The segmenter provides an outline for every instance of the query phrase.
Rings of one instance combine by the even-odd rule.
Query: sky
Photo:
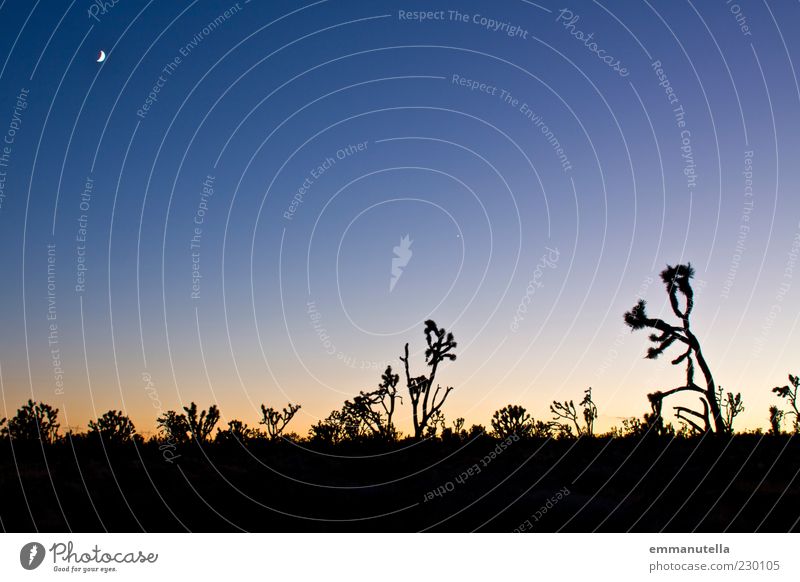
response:
[[[646,393],[682,385],[683,369],[646,358],[647,332],[630,333],[621,317],[641,297],[653,313],[671,319],[659,273],[666,265],[690,262],[696,270],[693,325],[718,384],[745,399],[737,429],[767,427],[773,388],[798,371],[800,200],[797,193],[800,90],[793,64],[800,54],[790,23],[800,18],[800,6],[786,3],[684,2],[413,2],[275,1],[115,2],[3,0],[0,4],[0,242],[0,342],[1,418],[31,398],[59,407],[63,429],[83,430],[88,420],[109,409],[123,409],[146,434],[160,413],[195,402],[221,408],[222,424],[236,417],[256,426],[261,406],[303,405],[289,429],[300,433],[359,392],[376,387],[387,364],[400,372],[403,346],[409,343],[413,376],[425,373],[423,327],[429,317],[456,335],[458,359],[441,366],[437,381],[454,388],[442,412],[487,426],[493,411],[509,403],[524,405],[537,420],[549,420],[552,400],[578,399],[592,386],[602,431],[649,410]],[[406,401],[397,415],[401,430],[410,430],[410,405]]]

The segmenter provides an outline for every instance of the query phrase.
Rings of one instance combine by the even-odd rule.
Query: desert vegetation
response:
[[[373,388],[360,391],[300,435],[290,431],[301,404],[290,403],[279,409],[262,403],[255,427],[239,419],[223,419],[216,403],[202,409],[194,402],[157,416],[157,431],[145,439],[123,410],[109,410],[87,421],[88,431],[60,433],[59,410],[45,403],[28,400],[14,414],[0,420],[0,475],[19,474],[14,479],[0,478],[0,517],[6,526],[23,530],[45,518],[57,530],[80,522],[88,531],[98,527],[100,512],[90,495],[88,504],[76,501],[68,520],[63,496],[51,497],[60,488],[82,499],[78,484],[118,513],[143,494],[154,505],[164,502],[164,487],[174,491],[168,511],[153,517],[149,508],[138,510],[149,516],[155,529],[227,530],[233,521],[220,521],[220,506],[251,530],[324,529],[358,529],[351,516],[363,514],[367,498],[389,516],[396,506],[425,507],[382,522],[387,529],[417,529],[439,514],[445,529],[463,529],[463,520],[447,517],[469,507],[462,517],[489,529],[509,531],[526,516],[524,506],[536,507],[566,485],[572,493],[549,516],[547,529],[588,530],[588,524],[613,531],[629,528],[682,530],[728,527],[748,532],[757,526],[782,531],[796,529],[800,515],[795,468],[800,461],[798,394],[799,378],[790,374],[788,385],[772,388],[776,400],[765,415],[766,431],[735,432],[734,422],[744,408],[743,396],[718,386],[690,321],[695,307],[691,265],[668,266],[661,274],[675,323],[649,316],[643,299],[623,316],[631,330],[652,329],[646,358],[655,359],[674,349],[673,365],[682,366],[685,379],[679,386],[648,393],[646,413],[626,418],[604,433],[595,427],[602,406],[591,387],[582,389],[582,399],[553,400],[546,412],[529,411],[523,404],[510,403],[492,413],[488,427],[445,417],[454,387],[445,382],[447,366],[457,359],[455,335],[428,319],[423,327],[424,357],[416,371],[406,343],[398,359],[403,371],[387,366]],[[50,513],[35,516],[22,510],[30,486],[51,498]],[[664,404],[679,394],[697,396],[698,406],[673,405],[674,418],[667,418]],[[474,503],[497,489],[501,500],[487,509],[471,509]],[[233,489],[258,503],[259,510],[227,497]],[[289,516],[306,512],[322,515],[321,521],[293,521]],[[412,421],[408,435],[395,424],[400,410]],[[271,504],[282,508],[266,522],[262,510]],[[97,468],[98,451],[104,450],[108,468]],[[137,523],[121,520],[117,529],[138,529]],[[644,491],[661,491],[655,500]],[[507,509],[516,504],[524,509],[508,513]],[[751,510],[731,510],[737,503]]]

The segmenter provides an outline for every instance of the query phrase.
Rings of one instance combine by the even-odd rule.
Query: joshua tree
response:
[[[6,418],[4,418],[6,417],[0,418],[0,436],[4,436],[7,432],[7,430],[4,426],[6,422]]]
[[[182,407],[186,413],[186,421],[189,431],[196,440],[200,442],[204,442],[208,440],[212,433],[220,417],[219,411],[216,405],[211,405],[207,411],[203,409],[198,416],[197,405],[192,401],[189,407]]]
[[[54,409],[48,405],[30,400],[18,410],[15,416],[8,420],[7,433],[13,440],[28,441],[39,440],[43,443],[52,444],[58,439],[58,430],[60,426],[57,422],[58,409]]]
[[[389,365],[382,376],[382,381],[376,390],[369,392],[362,392],[351,401],[346,401],[342,413],[359,425],[359,433],[363,433],[390,439],[396,438],[396,430],[393,423],[393,415],[395,411],[397,398],[402,398],[398,395],[397,386],[400,376],[394,373]]]
[[[550,424],[552,428],[556,429],[561,436],[572,436],[573,425],[578,436],[585,435],[590,437],[594,435],[594,423],[598,416],[598,409],[592,398],[592,389],[590,386],[584,393],[584,397],[578,406],[582,407],[581,415],[584,421],[584,426],[580,426],[579,413],[572,399],[564,402],[554,401],[550,407],[550,411],[554,414],[554,419]]]
[[[673,360],[672,365],[686,364],[686,384],[663,392],[659,391],[648,395],[653,411],[652,418],[660,425],[662,405],[664,398],[682,392],[693,392],[698,394],[703,408],[702,413],[683,406],[675,406],[676,416],[698,431],[704,432],[713,431],[720,435],[727,432],[717,396],[717,391],[712,374],[703,354],[699,341],[692,331],[690,325],[690,318],[694,303],[693,291],[690,280],[694,275],[694,271],[690,264],[669,266],[660,275],[666,287],[673,313],[681,322],[677,325],[671,325],[661,319],[649,317],[646,312],[646,303],[642,298],[624,317],[625,323],[634,331],[650,327],[660,333],[652,333],[648,338],[656,345],[648,349],[647,358],[656,359],[677,340],[686,350]],[[694,382],[694,364],[696,360],[704,377],[705,387],[701,387]]]
[[[554,414],[554,418],[551,423],[552,427],[558,431],[562,436],[573,436],[572,427],[574,426],[577,434],[580,435],[582,431],[578,419],[578,413],[573,400],[561,402],[554,401],[550,407],[550,411]]]
[[[583,415],[586,429],[584,433],[590,437],[594,435],[594,423],[598,416],[598,410],[592,398],[592,388],[590,387],[585,391],[585,395],[580,404],[583,408]]]
[[[432,414],[427,425],[425,436],[431,439],[436,437],[439,429],[446,430],[446,420],[444,415],[438,410]]]
[[[780,411],[780,418],[784,419],[788,417],[793,417],[793,431],[795,434],[800,433],[800,410],[798,410],[798,386],[800,386],[800,377],[789,374],[789,380],[790,384],[782,387],[776,387],[772,389],[772,392],[777,394],[787,402],[791,410],[784,411]],[[778,423],[781,423],[779,418]],[[772,412],[772,408],[769,410]]]
[[[433,320],[426,320],[424,332],[428,346],[425,353],[425,360],[431,371],[428,376],[423,375],[416,377],[411,376],[409,365],[409,346],[406,342],[404,355],[399,358],[404,364],[408,391],[412,407],[413,422],[415,438],[419,438],[423,436],[432,419],[437,418],[447,397],[454,388],[446,387],[443,392],[438,383],[434,391],[433,387],[439,365],[445,360],[455,360],[456,356],[450,352],[457,346],[452,333],[447,333],[444,328],[439,329]]]
[[[271,440],[275,440],[280,437],[284,430],[301,406],[289,403],[287,408],[283,408],[280,412],[272,408],[267,408],[265,405],[261,404],[262,416],[260,423],[266,426],[268,435]]]
[[[184,442],[188,439],[189,427],[185,414],[179,414],[172,410],[168,410],[161,415],[157,420],[157,424],[161,432],[164,433],[167,439],[180,443]]]
[[[777,435],[781,434],[781,423],[783,419],[784,413],[777,406],[773,405],[769,407],[770,419],[770,429],[769,434],[773,435]]]
[[[732,434],[735,417],[745,410],[740,392],[735,395],[731,392],[724,393],[723,388],[720,386],[717,391],[717,398],[720,405],[724,424],[726,429],[726,433]]]
[[[121,411],[109,410],[97,419],[97,421],[90,420],[88,423],[89,433],[99,435],[102,440],[114,443],[125,443],[132,442],[132,438],[136,431],[133,422]]]
[[[309,429],[309,437],[311,441],[329,444],[337,444],[345,440],[357,437],[357,427],[354,427],[351,420],[341,411],[335,410],[326,418],[321,420]]]
[[[510,404],[494,412],[491,420],[491,424],[494,432],[501,440],[515,434],[521,438],[526,438],[532,435],[534,425],[534,421],[523,406],[513,405]]]
[[[235,442],[244,443],[250,440],[256,436],[256,431],[241,421],[235,419],[228,422],[228,427],[226,430],[218,429],[215,439],[216,442]]]

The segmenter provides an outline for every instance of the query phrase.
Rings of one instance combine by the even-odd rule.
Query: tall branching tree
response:
[[[438,328],[434,320],[426,320],[424,332],[427,344],[425,355],[425,360],[430,369],[429,375],[423,375],[412,378],[409,363],[409,344],[405,345],[404,355],[399,358],[404,364],[408,392],[412,407],[412,415],[415,438],[421,438],[433,419],[438,418],[442,407],[447,397],[454,388],[448,386],[443,390],[438,384],[433,388],[438,370],[440,364],[446,360],[452,361],[456,359],[456,355],[450,352],[457,346],[452,333],[446,332],[444,328]]]
[[[694,294],[690,281],[694,275],[694,271],[690,264],[669,266],[660,275],[666,287],[672,312],[680,322],[676,325],[670,324],[661,319],[648,317],[646,310],[646,303],[642,298],[624,317],[625,323],[634,331],[647,328],[655,330],[648,338],[656,345],[648,349],[646,357],[650,359],[656,359],[675,343],[682,345],[683,352],[670,362],[675,366],[685,362],[686,370],[686,381],[684,385],[663,392],[659,391],[648,395],[653,411],[653,417],[656,424],[661,425],[663,400],[669,396],[683,392],[696,393],[703,408],[702,412],[682,406],[675,406],[676,416],[700,432],[714,431],[718,434],[727,433],[725,421],[722,415],[715,382],[710,368],[703,354],[700,343],[691,328],[690,319],[694,304]],[[701,387],[695,381],[695,361],[699,367],[703,376],[705,386]]]

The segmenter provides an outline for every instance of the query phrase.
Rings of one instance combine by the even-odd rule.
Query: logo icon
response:
[[[395,256],[392,259],[392,263],[390,285],[390,294],[402,275],[404,267],[408,265],[413,253],[410,248],[413,241],[410,239],[408,233],[401,238],[399,246],[394,246],[393,251]]]
[[[23,546],[20,552],[20,562],[23,568],[27,570],[33,570],[40,566],[44,559],[46,552],[44,546],[37,542],[30,542]]]

